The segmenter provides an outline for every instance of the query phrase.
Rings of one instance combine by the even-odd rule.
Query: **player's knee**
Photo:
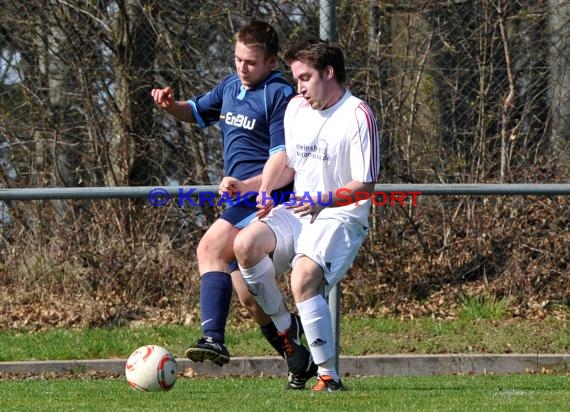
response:
[[[220,269],[225,266],[224,263],[226,260],[223,255],[220,251],[220,249],[206,242],[200,242],[197,248],[196,255],[199,270],[202,275],[213,270],[216,271]]]
[[[257,250],[259,247],[255,238],[255,237],[245,232],[240,232],[237,236],[234,242],[234,253],[238,261],[241,265],[245,267],[249,267],[257,262],[254,261],[256,256],[258,255]]]
[[[203,237],[200,241],[196,250],[198,261],[203,261],[203,262],[214,259],[218,259],[222,257],[224,248],[223,239],[214,239],[210,237]]]
[[[207,242],[203,239],[202,238],[198,245],[196,251],[198,260],[199,259],[202,258],[201,257],[206,255],[209,248],[208,247]]]
[[[295,301],[298,302],[302,302],[322,293],[324,278],[324,276],[320,270],[311,268],[304,268],[304,270],[296,266],[291,274],[290,281],[291,292]]]

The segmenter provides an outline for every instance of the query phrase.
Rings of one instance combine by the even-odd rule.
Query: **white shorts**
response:
[[[294,265],[297,258],[303,255],[311,259],[322,268],[326,282],[325,287],[325,296],[328,296],[329,291],[342,279],[352,264],[369,230],[355,219],[343,217],[318,217],[312,224],[310,215],[302,217],[281,205],[271,210],[270,214],[261,220],[271,228],[276,237],[276,247],[272,257],[277,274],[282,274]]]

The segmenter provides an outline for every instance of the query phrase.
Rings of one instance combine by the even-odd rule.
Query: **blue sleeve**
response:
[[[188,100],[188,103],[191,107],[198,124],[200,127],[204,128],[213,124],[219,121],[223,102],[224,89],[228,82],[232,81],[233,76],[229,75],[218,84],[218,85],[208,92]]]
[[[283,121],[286,108],[289,101],[294,95],[292,87],[289,84],[280,88],[279,92],[273,94],[273,100],[268,108],[269,126],[269,133],[270,141],[269,154],[271,155],[281,151],[285,151],[285,139]]]

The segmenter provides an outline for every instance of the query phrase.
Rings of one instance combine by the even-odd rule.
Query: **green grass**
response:
[[[333,394],[314,394],[309,391],[284,391],[284,378],[189,378],[180,376],[173,390],[163,393],[140,393],[129,388],[124,378],[110,379],[69,379],[37,377],[25,379],[0,379],[0,411],[149,411],[153,410],[268,411],[342,411],[346,410],[381,411],[566,411],[570,402],[570,374],[541,375],[384,377],[347,377],[343,380],[350,391]],[[407,319],[343,316],[341,326],[341,355],[416,353],[569,353],[570,333],[565,316],[550,316],[539,320],[515,319],[505,316],[501,302],[465,300],[461,315],[451,321],[427,318]],[[199,324],[190,327],[168,325],[161,326],[79,329],[52,329],[40,332],[5,330],[0,333],[0,361],[117,358],[125,358],[138,346],[153,343],[167,347],[180,357],[187,344],[195,341],[200,335]],[[227,344],[233,356],[268,355],[274,353],[253,324],[232,319],[227,330]]]
[[[206,410],[213,411],[368,411],[566,411],[570,402],[570,380],[569,376],[523,375],[519,376],[485,376],[349,378],[344,380],[349,390],[342,393],[331,393],[314,394],[309,391],[287,391],[283,389],[283,380],[270,378],[180,378],[171,391],[159,393],[142,393],[131,390],[123,379],[89,380],[30,380],[26,381],[10,380],[0,381],[0,411],[155,411],[159,410],[178,411]]]
[[[465,319],[475,319],[498,320],[503,319],[507,311],[508,305],[509,303],[507,299],[498,299],[488,296],[478,296],[474,297],[466,297],[462,300],[460,318]]]
[[[495,309],[481,309],[475,303],[468,307],[469,314],[454,320],[443,320],[424,318],[403,320],[392,318],[353,317],[342,316],[340,345],[342,355],[390,354],[411,353],[433,354],[441,353],[570,353],[570,330],[564,317],[551,317],[536,320],[516,319],[497,319]],[[167,347],[177,356],[181,356],[187,345],[194,342],[200,335],[199,325],[188,327],[177,325],[158,326],[79,329],[52,329],[40,332],[6,330],[0,332],[0,361],[92,359],[107,358],[125,358],[137,347],[151,343]],[[226,342],[232,356],[274,355],[272,349],[253,324],[237,324],[230,322],[226,338]],[[483,311],[489,314],[490,319],[473,316]]]

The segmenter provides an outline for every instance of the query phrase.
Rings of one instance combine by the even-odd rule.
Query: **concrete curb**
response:
[[[491,374],[530,373],[541,373],[545,372],[566,373],[570,372],[570,354],[440,354],[436,355],[386,355],[340,356],[340,371],[343,376],[418,376],[441,375]],[[177,358],[180,372],[188,376],[286,376],[287,370],[284,360],[278,357],[235,357],[222,368],[210,362],[196,363],[184,358]],[[123,375],[126,359],[108,359],[102,360],[36,361],[0,362],[0,373],[23,374],[98,372]]]

